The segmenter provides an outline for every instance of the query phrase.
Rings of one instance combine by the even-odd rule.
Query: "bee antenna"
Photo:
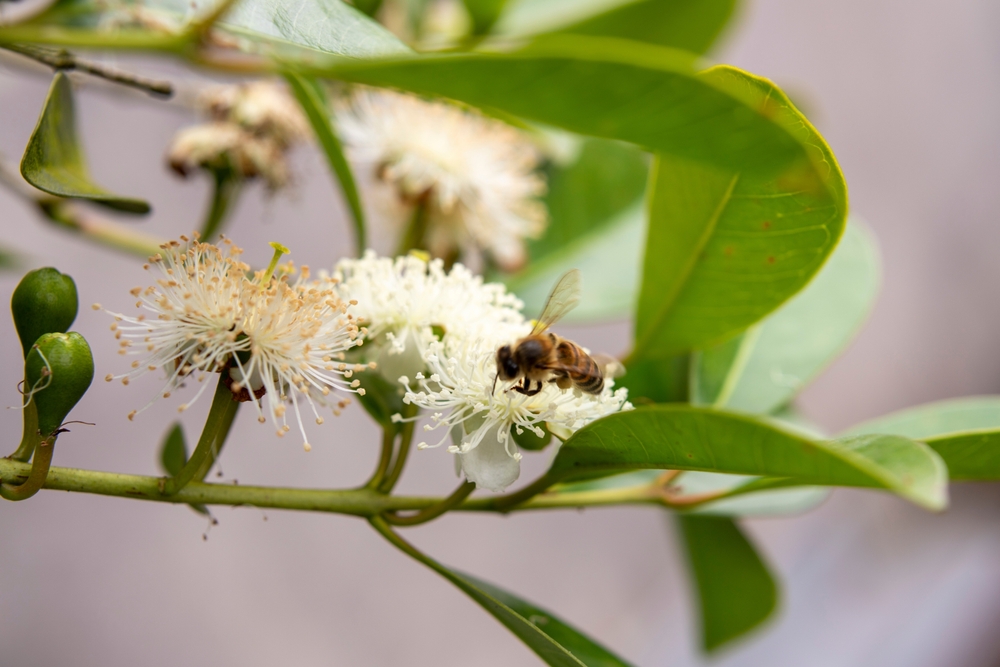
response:
[[[498,378],[499,373],[497,372],[494,377],[494,380],[491,392],[491,398],[495,393],[495,389]]]

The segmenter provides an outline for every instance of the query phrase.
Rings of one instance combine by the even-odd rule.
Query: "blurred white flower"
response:
[[[521,455],[511,436],[511,428],[519,434],[527,429],[542,437],[542,425],[563,438],[601,416],[633,407],[627,401],[627,389],[615,389],[609,379],[600,395],[587,394],[575,389],[563,390],[547,382],[537,395],[527,396],[495,382],[496,372],[495,358],[497,346],[507,340],[498,340],[494,335],[430,342],[425,355],[429,371],[416,375],[417,390],[407,391],[403,400],[430,411],[431,423],[423,427],[429,432],[443,427],[442,438],[435,444],[419,443],[418,448],[436,447],[446,442],[452,442],[448,449],[458,455],[465,477],[479,486],[496,492],[503,491],[519,477]],[[521,336],[527,334],[531,326],[522,326]]]
[[[245,179],[263,178],[271,190],[278,190],[289,182],[289,171],[282,149],[274,142],[263,140],[232,123],[220,122],[212,122],[184,128],[176,133],[167,154],[168,163],[174,171],[185,177],[200,168],[214,171],[231,169]]]
[[[280,84],[268,81],[255,81],[242,84],[209,88],[199,97],[199,105],[212,121],[182,129],[175,135],[167,154],[168,163],[177,172],[185,177],[198,168],[214,171],[230,170],[242,179],[262,178],[271,191],[276,191],[288,184],[290,175],[286,154],[295,145],[309,138],[310,127],[297,103]]]
[[[522,302],[500,283],[487,283],[459,263],[446,272],[440,259],[429,261],[415,253],[394,259],[379,257],[369,250],[362,259],[344,259],[336,265],[333,276],[337,283],[336,289],[341,298],[359,302],[352,312],[367,329],[366,337],[372,347],[367,358],[377,361],[379,370],[393,384],[402,375],[411,376],[425,368],[423,353],[428,343],[439,338],[478,336],[483,329],[502,337],[509,337],[523,325]]]
[[[336,415],[346,404],[346,399],[333,400],[331,389],[362,392],[353,376],[364,367],[346,363],[346,351],[362,343],[359,327],[348,309],[351,305],[338,297],[330,280],[308,281],[308,267],[303,267],[298,281],[289,285],[287,272],[271,277],[280,252],[268,270],[251,276],[247,265],[237,260],[241,251],[227,239],[228,253],[213,245],[195,241],[186,245],[171,241],[146,266],[162,273],[155,286],[133,289],[137,307],[144,312],[134,317],[107,311],[116,318],[111,327],[120,343],[119,354],[140,356],[127,374],[106,376],[107,382],[118,378],[126,385],[136,376],[162,368],[168,376],[161,393],[165,398],[191,378],[202,384],[194,398],[178,408],[182,411],[194,403],[211,383],[204,382],[209,373],[225,372],[235,400],[253,401],[260,422],[266,421],[259,400],[266,395],[269,411],[281,436],[290,429],[285,418],[285,400],[291,404],[308,450],[309,446],[303,425],[303,400],[319,424],[323,422],[315,406],[331,406]]]
[[[231,122],[257,135],[269,138],[286,147],[308,139],[311,135],[311,129],[299,105],[283,85],[273,81],[259,80],[239,84],[213,87],[203,92],[198,104],[217,121]]]
[[[405,203],[400,218],[391,223],[401,231],[417,206],[424,206],[427,219],[422,243],[434,256],[454,259],[464,254],[466,261],[476,261],[482,251],[488,254],[505,270],[514,271],[526,261],[525,238],[538,238],[545,229],[546,211],[538,197],[544,193],[545,183],[536,170],[540,157],[534,146],[513,127],[444,102],[432,102],[398,93],[361,88],[338,106],[337,125],[359,178],[368,208],[386,216],[390,208],[377,202],[386,189],[364,185],[380,182]]]

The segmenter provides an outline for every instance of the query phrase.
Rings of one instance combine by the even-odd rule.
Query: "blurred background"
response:
[[[800,103],[833,147],[847,177],[853,211],[866,219],[878,234],[884,260],[883,291],[867,326],[846,353],[800,399],[804,413],[832,432],[898,408],[941,398],[1000,392],[1000,261],[1000,121],[1000,5],[990,0],[842,0],[755,0],[746,4],[713,58],[773,79]],[[0,664],[26,667],[60,665],[482,665],[538,665],[534,655],[461,593],[388,545],[361,520],[315,514],[219,508],[215,527],[185,507],[45,491],[25,504],[0,503]],[[782,607],[771,624],[711,662],[720,665],[991,665],[1000,661],[1000,486],[959,485],[948,512],[936,516],[879,493],[841,490],[804,517],[751,520],[745,525],[784,583]],[[698,665],[696,622],[669,515],[652,509],[603,509],[509,517],[452,515],[406,535],[435,558],[516,592],[562,616],[639,666]],[[176,129],[195,120],[190,110],[90,83],[78,97],[78,111],[94,177],[108,189],[149,199],[155,211],[139,228],[169,238],[196,227],[208,194],[208,178],[183,182],[166,171],[161,156]],[[246,193],[228,228],[252,264],[267,262],[270,239],[289,245],[297,262],[325,268],[351,249],[344,211],[318,150],[303,148],[295,154],[296,188],[270,200],[255,185]],[[364,481],[377,457],[376,430],[355,405],[338,419],[328,419],[309,453],[242,414],[222,461],[223,481],[311,486],[350,486]],[[122,369],[105,315],[88,309],[93,301],[119,311],[131,305],[128,288],[148,282],[137,261],[52,230],[7,191],[0,191],[3,241],[30,256],[33,266],[52,264],[75,277],[81,293],[81,312],[75,326],[93,345],[99,378]],[[155,474],[158,442],[176,415],[177,401],[161,400],[131,423],[125,417],[159,389],[160,379],[149,375],[128,388],[98,381],[72,415],[98,424],[76,427],[61,439],[56,465]],[[0,154],[15,165],[34,126],[49,84],[49,74],[0,61]],[[413,453],[400,493],[442,493],[455,485],[450,456],[441,449]],[[0,405],[19,404],[20,350],[11,322],[0,322]],[[631,332],[623,324],[573,328],[564,332],[596,350],[624,350]],[[0,425],[13,451],[21,425],[17,410],[2,410]],[[176,79],[202,76],[147,59],[141,69]],[[210,403],[204,399],[184,417],[189,439],[194,438]],[[527,456],[523,479],[544,467],[544,456]],[[19,276],[2,273],[0,292],[7,299]]]

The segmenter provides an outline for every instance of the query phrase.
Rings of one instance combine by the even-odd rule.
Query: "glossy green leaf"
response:
[[[314,79],[291,73],[287,73],[286,78],[294,95],[305,113],[327,159],[328,164],[337,178],[342,192],[349,206],[354,224],[357,253],[359,257],[367,247],[365,215],[351,168],[345,156],[342,145],[333,126],[333,120],[325,98],[325,94],[318,82]]]
[[[844,183],[834,158],[819,135],[770,82],[722,66],[705,75],[728,86],[796,137],[808,150],[812,177],[824,179],[821,188],[797,177],[773,178],[751,170],[721,169],[674,155],[661,155],[655,168],[642,286],[637,309],[634,360],[661,358],[715,344],[756,322],[780,306],[808,283],[835,247],[845,224],[847,203]]]
[[[808,286],[769,316],[740,336],[694,355],[692,397],[694,402],[756,413],[768,413],[787,403],[841,351],[853,337],[868,314],[878,291],[879,277],[878,253],[869,229],[861,222],[853,219],[830,259]]]
[[[618,5],[606,11],[564,28],[560,32],[624,38],[677,48],[701,54],[707,52],[717,39],[731,18],[736,4],[736,0],[639,0]]]
[[[931,403],[890,414],[851,428],[848,434],[881,433],[897,434],[924,441],[942,457],[947,464],[952,480],[1000,480],[1000,397],[975,397]]]
[[[225,17],[219,26],[256,39],[262,36],[270,39],[267,45],[280,56],[310,58],[309,54],[281,48],[281,40],[296,46],[349,58],[369,58],[393,54],[408,53],[409,49],[390,32],[364,13],[338,0],[296,0],[292,2],[281,0],[241,0]]]
[[[544,33],[563,32],[624,38],[687,50],[696,53],[704,53],[710,48],[731,18],[736,2],[731,0],[512,0],[493,32],[507,36],[523,36]]]
[[[435,571],[456,586],[492,615],[530,648],[544,663],[553,667],[627,667],[627,663],[549,612],[488,583],[471,576],[448,568],[415,549],[392,531],[379,519],[374,519],[371,524],[398,548]]]
[[[744,635],[768,619],[776,608],[778,599],[778,587],[767,565],[734,521],[728,518],[678,515],[677,521],[685,544],[688,564],[692,573],[701,615],[702,648],[710,652]]]
[[[677,404],[646,406],[604,417],[578,431],[563,444],[545,478],[552,483],[642,468],[693,470],[789,479],[792,484],[810,485],[872,487],[888,490],[929,509],[941,509],[947,504],[947,471],[940,457],[926,445],[898,436],[861,436],[832,441],[815,440],[747,415]]]
[[[75,108],[71,83],[66,74],[58,72],[54,78],[36,127],[30,138],[20,166],[21,174],[28,183],[45,192],[62,197],[85,199],[124,212],[143,214],[150,211],[149,203],[141,200],[118,196],[100,187],[91,179],[77,134]]]
[[[548,37],[508,52],[434,54],[408,58],[373,61],[332,60],[323,65],[309,65],[309,72],[347,80],[442,96],[583,134],[626,141],[646,148],[723,168],[773,178],[824,197],[834,197],[842,186],[838,170],[831,170],[832,160],[821,139],[790,106],[784,104],[785,97],[766,82],[731,68],[717,68],[698,74],[692,54],[618,39],[564,35]]]
[[[925,404],[891,413],[857,425],[849,429],[845,434],[852,435],[875,433],[888,433],[921,440],[967,431],[1000,429],[1000,396],[981,396],[948,400]]]

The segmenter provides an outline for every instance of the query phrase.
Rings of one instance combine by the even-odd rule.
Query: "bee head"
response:
[[[497,349],[496,358],[496,362],[498,375],[502,380],[507,381],[516,379],[520,374],[520,369],[513,357],[510,345],[504,345]]]

